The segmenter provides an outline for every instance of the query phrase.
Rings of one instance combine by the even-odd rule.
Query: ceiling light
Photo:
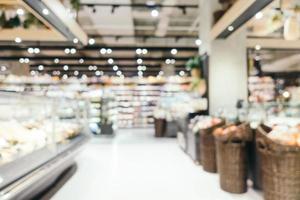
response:
[[[24,63],[24,58],[20,58],[19,61],[20,63]]]
[[[147,67],[146,66],[142,66],[142,70],[145,71],[146,71]]]
[[[29,48],[27,49],[28,53],[33,54],[34,53],[34,49],[33,48]]]
[[[148,53],[148,50],[147,49],[143,49],[142,52],[144,55]]]
[[[97,66],[95,66],[97,65],[93,66],[93,70],[97,70]]]
[[[202,44],[202,40],[201,39],[197,39],[195,42],[195,43],[197,46],[201,46]]]
[[[112,48],[111,50],[110,48],[106,50],[107,54],[111,54],[112,52]]]
[[[44,70],[44,66],[43,65],[39,65],[38,68],[40,71]]]
[[[100,76],[101,75],[100,71],[96,71],[95,74],[96,76]]]
[[[165,62],[167,64],[171,64],[171,60],[170,59],[166,59]]]
[[[54,63],[58,64],[59,63],[59,59],[57,58],[55,58],[54,61]]]
[[[108,61],[109,64],[113,64],[114,62],[115,61],[111,58],[109,58]]]
[[[91,71],[92,71],[94,67],[91,65],[87,68]]]
[[[159,11],[157,9],[153,9],[151,12],[151,16],[154,18],[158,17],[159,15]]]
[[[156,2],[151,0],[150,0],[146,2],[146,5],[150,7],[153,6],[157,5],[156,4]]]
[[[68,75],[66,74],[65,74],[61,77],[65,80],[68,79]]]
[[[138,55],[142,54],[142,49],[138,48],[137,50],[136,48],[136,54]]]
[[[263,18],[263,13],[261,12],[257,12],[259,13],[256,13],[255,17],[256,19],[260,19]]]
[[[174,48],[174,49],[171,50],[171,54],[174,55],[176,55],[178,52],[178,50]]]
[[[49,10],[46,8],[45,7],[42,11],[43,14],[45,15],[49,15]]]
[[[126,77],[123,75],[124,74],[120,75],[120,78],[124,79]]]
[[[1,66],[1,71],[3,72],[7,70],[6,66]]]
[[[232,32],[234,29],[234,27],[233,26],[229,26],[228,29],[228,31]]]
[[[74,75],[77,76],[79,75],[79,73],[76,69],[76,71],[74,71]]]
[[[95,43],[95,39],[91,38],[90,38],[88,42],[90,45],[94,45]]]
[[[76,49],[74,48],[73,47],[70,51],[71,54],[75,54],[76,53]]]
[[[69,68],[69,66],[68,65],[64,65],[63,68],[66,72]]]
[[[142,64],[143,62],[144,61],[140,58],[138,59],[137,60],[137,64]]]
[[[18,8],[20,9],[17,9],[16,13],[21,16],[22,14],[23,16],[25,12],[24,11],[22,8]]]
[[[22,41],[23,40],[19,37],[16,37],[15,40],[16,43],[21,43]]]
[[[36,75],[36,72],[32,70],[30,73],[33,77],[34,76]]]
[[[260,45],[256,45],[255,48],[257,50],[261,50],[261,46]]]
[[[179,74],[180,76],[184,76],[185,74],[185,72],[184,71],[180,71]]]
[[[68,48],[67,48],[63,51],[67,54],[71,53],[70,52],[70,49]]]
[[[40,49],[38,48],[34,48],[34,52],[35,54],[39,54],[40,53]]]
[[[83,64],[84,63],[84,59],[82,57],[80,60],[79,58],[79,63]]]
[[[138,74],[138,76],[141,76],[139,77],[143,76],[143,72],[141,71],[139,71]]]
[[[175,64],[176,62],[176,60],[175,59],[171,59],[170,62],[171,64]]]
[[[74,44],[76,44],[80,41],[76,38],[74,38],[73,41]]]
[[[142,66],[138,66],[137,68],[140,72],[143,68]]]
[[[115,73],[119,76],[123,74],[122,73],[121,71],[117,71],[117,73]]]
[[[30,62],[29,58],[24,58],[24,63],[29,63]]]
[[[118,70],[118,66],[116,65],[114,65],[113,68],[114,71],[117,71]]]
[[[105,52],[107,52],[105,48],[101,48],[100,52],[102,55],[107,53]]]

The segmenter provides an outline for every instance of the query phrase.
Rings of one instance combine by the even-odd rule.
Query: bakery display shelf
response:
[[[2,182],[0,184],[0,199],[12,199],[24,190],[31,187],[31,185],[35,183],[60,165],[63,165],[66,160],[73,158],[80,149],[88,140],[88,136],[84,134],[81,134],[63,143],[57,144],[55,148],[44,148],[40,149],[9,163],[0,166],[0,174]]]

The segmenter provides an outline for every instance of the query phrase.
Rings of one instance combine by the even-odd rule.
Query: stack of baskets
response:
[[[265,200],[300,200],[300,147],[294,146],[288,146],[277,143],[270,139],[267,135],[271,130],[261,126],[257,130],[258,136],[256,140],[258,149],[261,157],[262,183],[264,194]]]
[[[222,126],[226,123],[224,122],[222,122],[212,127],[205,129],[200,129],[199,133],[200,137],[200,162],[203,167],[204,170],[211,173],[215,173],[217,172],[216,155],[216,151],[215,140],[213,135],[213,131],[217,128]]]
[[[238,194],[247,192],[247,179],[248,175],[247,160],[247,141],[250,141],[252,136],[250,126],[245,123],[242,124],[225,126],[221,128],[215,130],[214,134],[216,141],[217,163],[218,171],[220,175],[220,182],[221,188],[225,191],[232,193],[236,193]]]

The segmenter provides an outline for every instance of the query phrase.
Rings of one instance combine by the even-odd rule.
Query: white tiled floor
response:
[[[64,187],[54,196],[53,200],[262,200],[261,194],[256,192],[251,189],[246,194],[240,195],[235,195],[224,192],[219,188],[218,175],[204,172],[200,166],[196,166],[179,148],[175,139],[154,139],[152,130],[143,129],[137,130],[129,130],[120,130],[115,138],[97,138],[92,140],[78,157],[78,171]]]

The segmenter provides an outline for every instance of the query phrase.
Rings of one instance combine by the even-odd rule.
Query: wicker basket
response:
[[[200,135],[200,156],[201,162],[200,162],[203,167],[204,170],[211,173],[216,173],[217,171],[216,154],[216,150],[215,139],[213,135],[213,130],[224,125],[225,123],[223,122],[213,127],[211,127],[207,129],[203,129],[199,131]]]
[[[239,129],[243,135],[245,135],[245,138],[241,138],[237,139],[229,137],[230,138],[224,138],[216,136],[217,157],[218,171],[220,175],[220,185],[223,190],[231,193],[235,193],[239,194],[247,192],[247,177],[248,173],[247,162],[247,152],[246,143],[249,139],[249,137],[246,137],[247,133],[243,131],[249,131],[245,129],[249,127],[247,124],[242,124],[238,127],[244,127],[241,129]]]
[[[155,137],[164,137],[165,132],[166,128],[166,120],[164,119],[159,119],[155,118],[154,120],[155,130]]]
[[[260,136],[256,139],[258,149],[261,157],[262,183],[264,194],[265,200],[300,200],[300,147],[292,147],[283,145],[276,143],[266,136],[270,130],[267,130],[263,127],[259,127],[256,133]]]

